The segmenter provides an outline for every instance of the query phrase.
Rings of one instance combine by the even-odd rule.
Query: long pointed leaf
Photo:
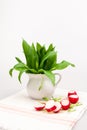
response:
[[[47,58],[44,63],[44,67],[42,67],[46,70],[50,70],[55,63],[56,65],[57,57],[57,53],[55,51],[55,53]]]
[[[75,65],[67,61],[63,60],[61,63],[55,64],[51,70],[60,70],[64,69],[69,66],[75,67]]]
[[[50,71],[44,71],[45,75],[50,79],[53,84],[54,86],[55,84],[55,74],[54,74]]]
[[[53,44],[50,44],[47,50],[47,52],[53,51],[55,48],[54,46],[53,48]]]
[[[20,71],[18,77],[19,82],[21,83],[21,77],[24,72],[25,71]]]
[[[9,71],[10,76],[12,77],[12,73],[14,69],[15,68],[11,68]]]
[[[28,70],[28,68],[25,64],[21,63],[19,63],[15,65],[14,68],[14,69],[19,71]]]
[[[26,62],[29,68],[30,67],[31,68],[32,67],[31,64],[31,53],[32,53],[30,45],[24,40],[23,39],[22,45],[24,53],[26,60]]]
[[[44,64],[44,63],[48,58],[53,56],[53,54],[54,56],[56,52],[55,51],[51,51],[51,52],[46,53],[42,59],[41,63],[40,64],[40,68],[43,68]]]
[[[20,63],[24,63],[17,57],[14,58]]]
[[[40,73],[43,73],[50,79],[53,84],[54,86],[55,84],[55,73],[54,75],[51,71],[43,70],[45,69],[41,69],[37,71]]]

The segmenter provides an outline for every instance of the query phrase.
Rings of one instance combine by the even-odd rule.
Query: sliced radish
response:
[[[77,95],[70,95],[69,97],[69,101],[73,104],[77,103],[79,99],[79,96]]]
[[[56,109],[52,111],[55,113],[57,113],[61,110],[61,106],[60,102],[55,102]]]
[[[45,103],[38,103],[40,102],[36,103],[37,104],[33,107],[38,111],[42,110],[45,106]]]
[[[57,108],[56,107],[54,100],[50,100],[46,102],[45,109],[46,110],[49,112],[53,111]]]
[[[62,109],[65,110],[69,109],[70,105],[70,101],[68,99],[64,99],[61,101]]]
[[[74,90],[72,90],[68,92],[68,97],[71,95],[77,95],[77,92]]]

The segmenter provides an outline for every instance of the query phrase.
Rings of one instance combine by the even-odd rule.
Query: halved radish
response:
[[[62,109],[65,110],[69,109],[70,105],[70,101],[68,99],[64,99],[61,101]]]
[[[71,95],[77,95],[77,92],[74,90],[72,90],[68,92],[68,97]]]
[[[61,110],[61,106],[60,102],[55,102],[56,109],[52,111],[55,113],[57,113]]]
[[[79,96],[77,95],[70,95],[69,97],[69,101],[73,104],[77,103],[79,99]]]
[[[42,110],[45,106],[45,103],[39,103],[39,102],[35,104],[34,108],[38,111]]]
[[[50,100],[46,102],[45,109],[46,110],[49,112],[53,111],[57,108],[56,107],[54,100]]]

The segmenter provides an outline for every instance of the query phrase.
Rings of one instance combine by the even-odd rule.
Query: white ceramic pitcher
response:
[[[55,76],[58,76],[58,79],[56,83],[54,84],[56,85],[53,85],[50,79],[44,74],[29,74],[29,80],[27,86],[27,91],[30,98],[35,99],[42,99],[44,97],[48,97],[48,98],[52,97],[52,96],[54,92],[56,87],[60,81],[61,79],[61,75],[59,73],[55,73]]]

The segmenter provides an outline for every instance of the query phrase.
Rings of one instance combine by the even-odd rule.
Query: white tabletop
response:
[[[87,124],[86,122],[87,118],[87,111],[85,114],[84,112],[86,111],[87,107],[87,103],[85,99],[87,98],[87,93],[81,92],[79,92],[80,100],[83,104],[82,106],[78,107],[76,111],[72,113],[68,113],[67,111],[62,113],[55,114],[40,112],[35,111],[34,108],[34,103],[36,102],[35,100],[31,100],[28,96],[26,92],[26,89],[23,90],[15,94],[14,95],[4,99],[0,101],[0,130],[33,130],[31,129],[40,130],[48,129],[53,130],[53,129],[58,130],[56,129],[65,130],[72,130],[70,129],[77,130],[82,130],[83,127],[86,128]],[[55,96],[58,94],[59,95],[64,94],[62,95],[66,94],[67,91],[66,90],[58,89],[58,91],[56,91]]]

